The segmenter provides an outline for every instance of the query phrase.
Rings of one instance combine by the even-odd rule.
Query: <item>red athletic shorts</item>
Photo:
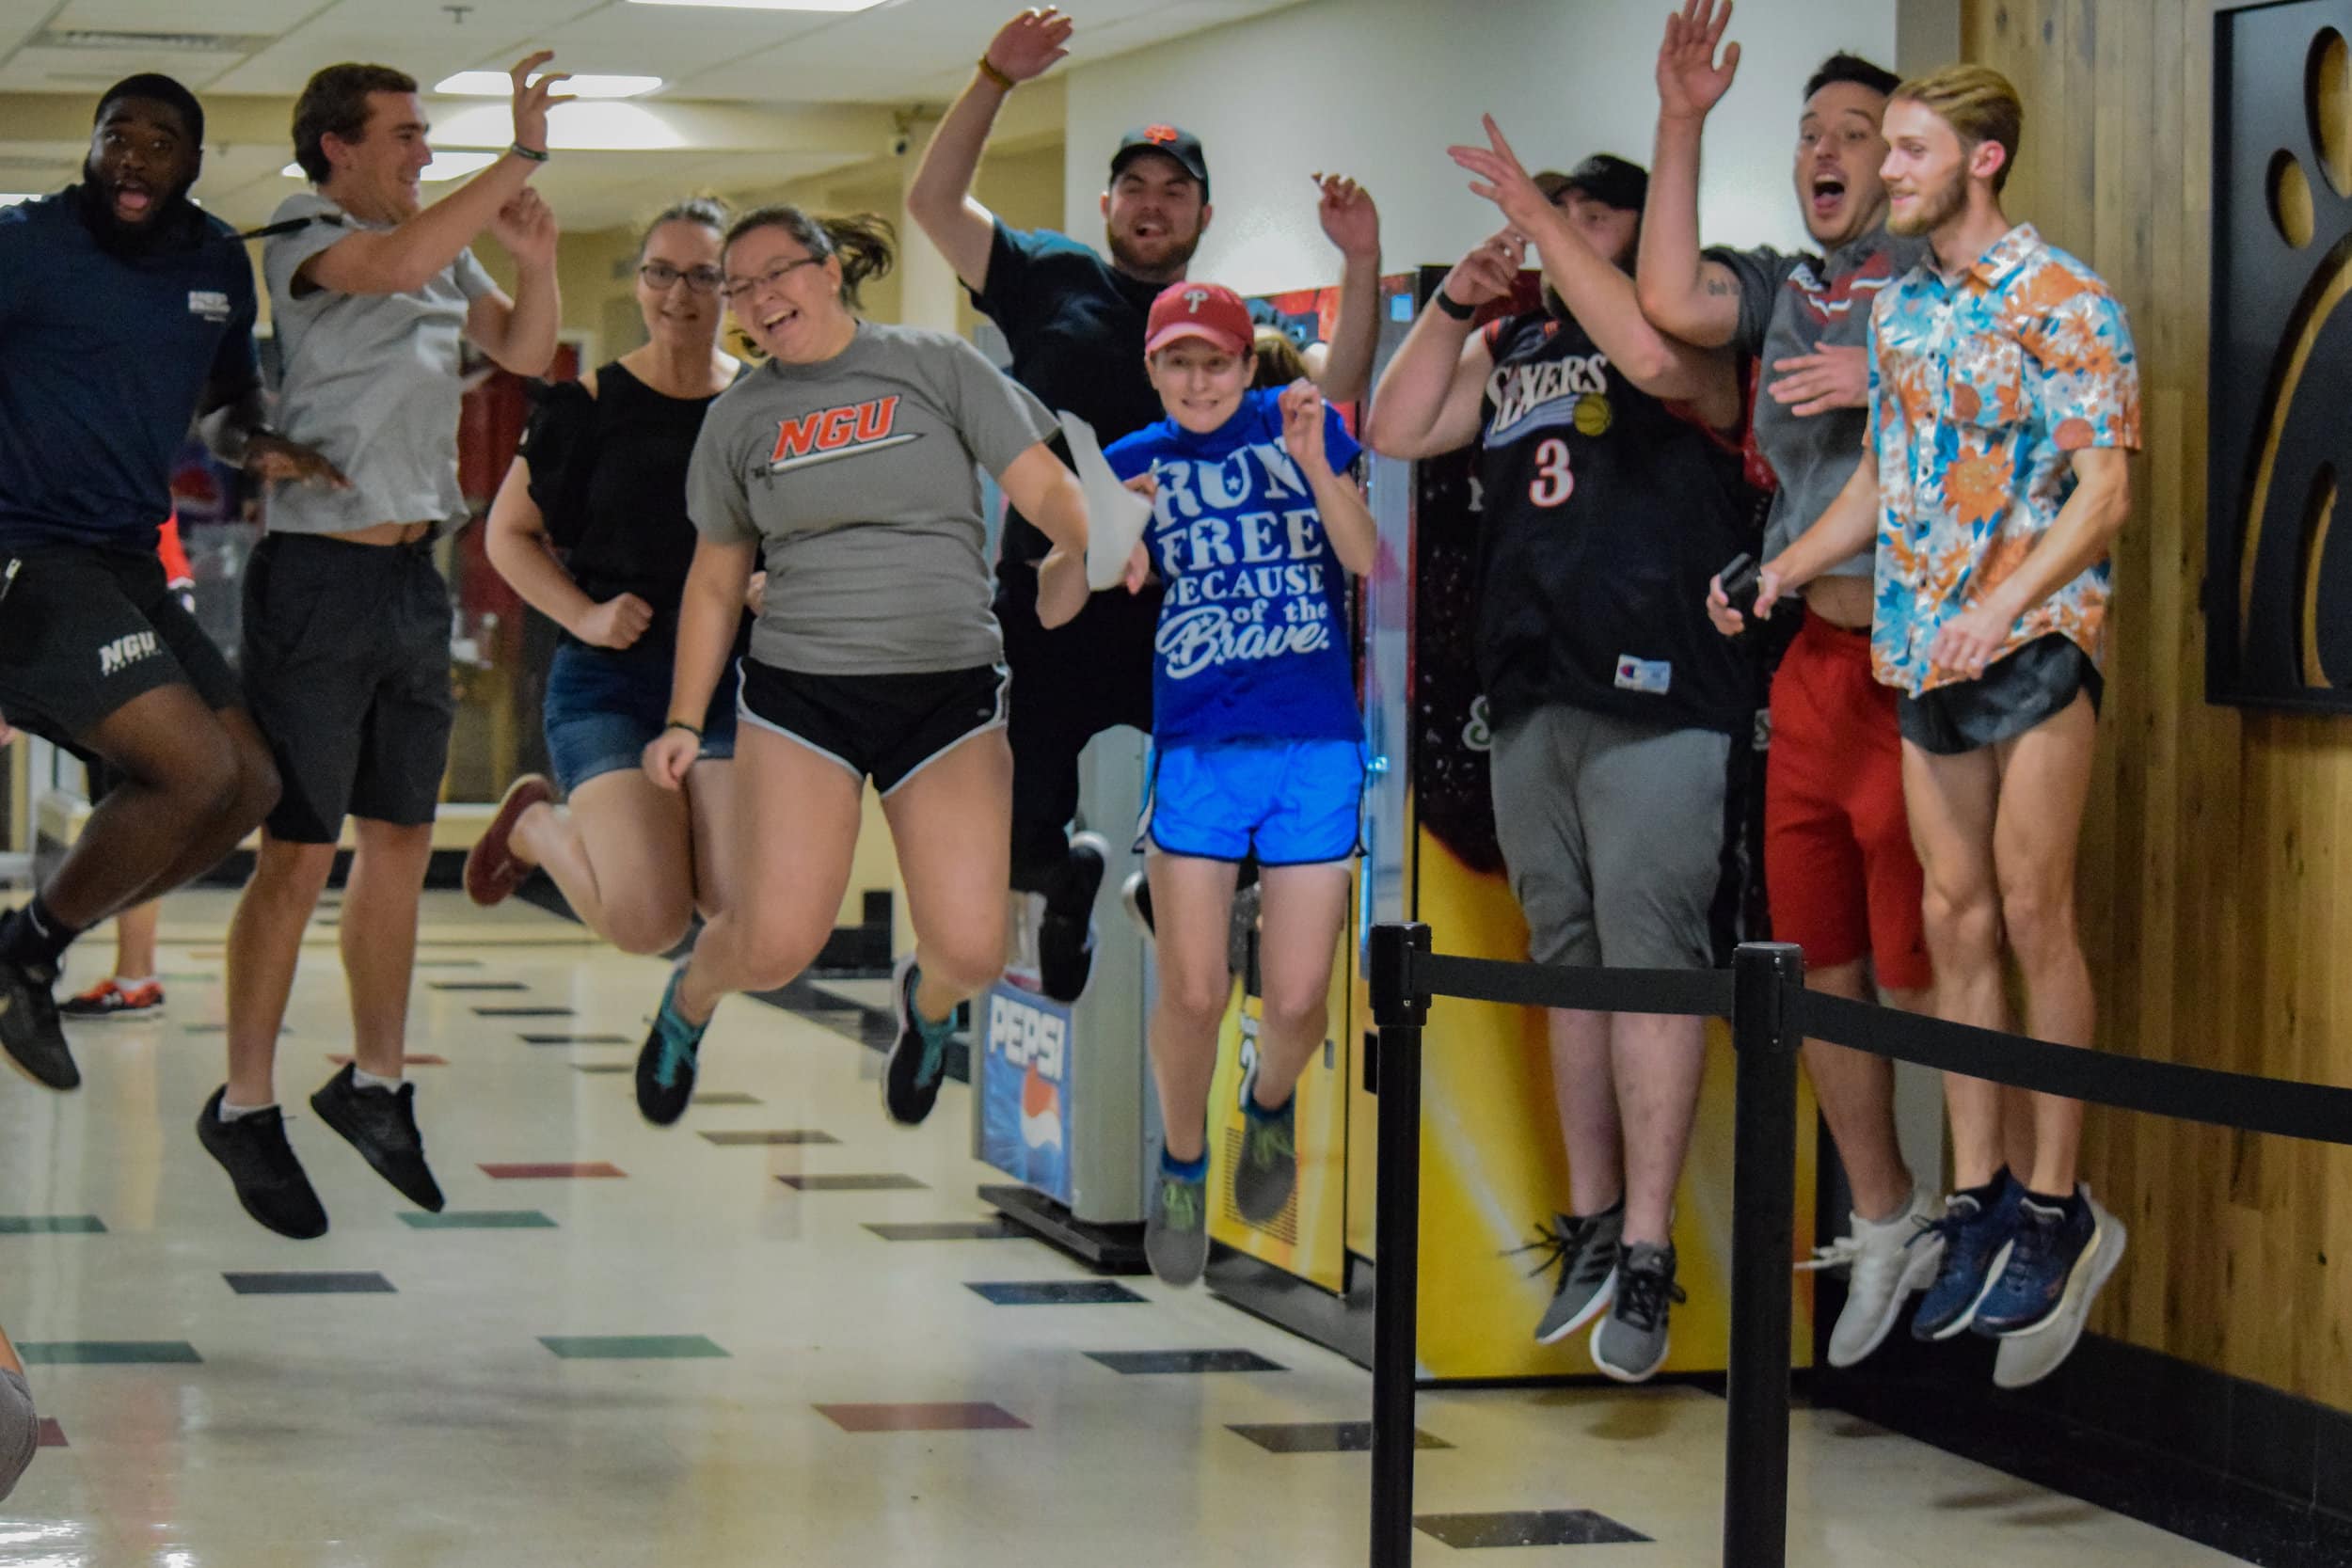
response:
[[[1868,635],[1808,615],[1777,671],[1771,691],[1772,730],[1765,782],[1765,876],[1774,936],[1802,946],[1810,968],[1831,968],[1871,957],[1879,985],[1899,990],[1924,989],[1931,977],[1922,929],[1923,876],[1909,832],[1903,797],[1896,692],[1872,678]]]

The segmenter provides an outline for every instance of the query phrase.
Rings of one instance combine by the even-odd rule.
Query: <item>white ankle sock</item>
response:
[[[359,1088],[381,1088],[396,1092],[405,1081],[403,1076],[378,1077],[354,1065],[354,1085]]]
[[[233,1122],[243,1117],[274,1108],[276,1101],[255,1106],[245,1106],[233,1105],[224,1097],[220,1103],[218,1114],[220,1120],[225,1123]]]
[[[134,978],[118,974],[113,977],[114,984],[120,990],[131,990],[146,987],[156,983],[156,976],[151,975]]]

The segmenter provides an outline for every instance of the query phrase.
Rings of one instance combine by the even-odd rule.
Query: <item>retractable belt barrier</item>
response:
[[[1724,1568],[1786,1568],[1791,1259],[1795,1243],[1797,1048],[1807,1036],[1878,1055],[2013,1086],[2171,1118],[2339,1145],[2352,1145],[2352,1090],[2107,1054],[1946,1022],[1805,990],[1801,950],[1787,943],[1744,943],[1729,971],[1649,971],[1564,968],[1437,955],[1426,925],[1384,924],[1370,932],[1368,982],[1379,1044],[1371,1568],[1409,1568],[1413,1547],[1422,1037],[1435,997],[1581,1010],[1725,1017],[1731,1023],[1736,1055],[1733,1241],[1724,1554]]]

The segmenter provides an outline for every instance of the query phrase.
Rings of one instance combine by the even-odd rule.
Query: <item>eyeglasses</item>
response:
[[[721,295],[730,303],[747,298],[760,289],[778,287],[784,278],[802,267],[819,264],[824,258],[809,256],[780,263],[770,268],[755,277],[748,278],[737,277],[727,279],[720,289]]]
[[[640,278],[657,292],[665,291],[683,278],[691,292],[707,295],[720,289],[723,276],[717,267],[704,264],[682,270],[665,261],[656,261],[643,263],[638,270]]]

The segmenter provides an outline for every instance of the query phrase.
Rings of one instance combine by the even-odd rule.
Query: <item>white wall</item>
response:
[[[1168,119],[1202,137],[1217,211],[1192,273],[1250,293],[1336,281],[1338,260],[1315,224],[1311,172],[1351,172],[1372,190],[1383,213],[1385,270],[1454,260],[1501,223],[1496,208],[1468,193],[1468,177],[1444,155],[1448,144],[1479,139],[1481,112],[1493,112],[1530,168],[1566,167],[1590,151],[1612,150],[1647,166],[1656,113],[1654,62],[1669,5],[1666,0],[1314,0],[1278,12],[1097,64],[1084,63],[1084,10],[1067,86],[1068,231],[1100,246],[1099,204],[1109,153],[1129,127]],[[1740,0],[1733,26],[1744,53],[1736,85],[1709,120],[1701,219],[1710,243],[1804,243],[1789,174],[1803,83],[1825,55],[1847,47],[1894,69],[1897,0]]]

